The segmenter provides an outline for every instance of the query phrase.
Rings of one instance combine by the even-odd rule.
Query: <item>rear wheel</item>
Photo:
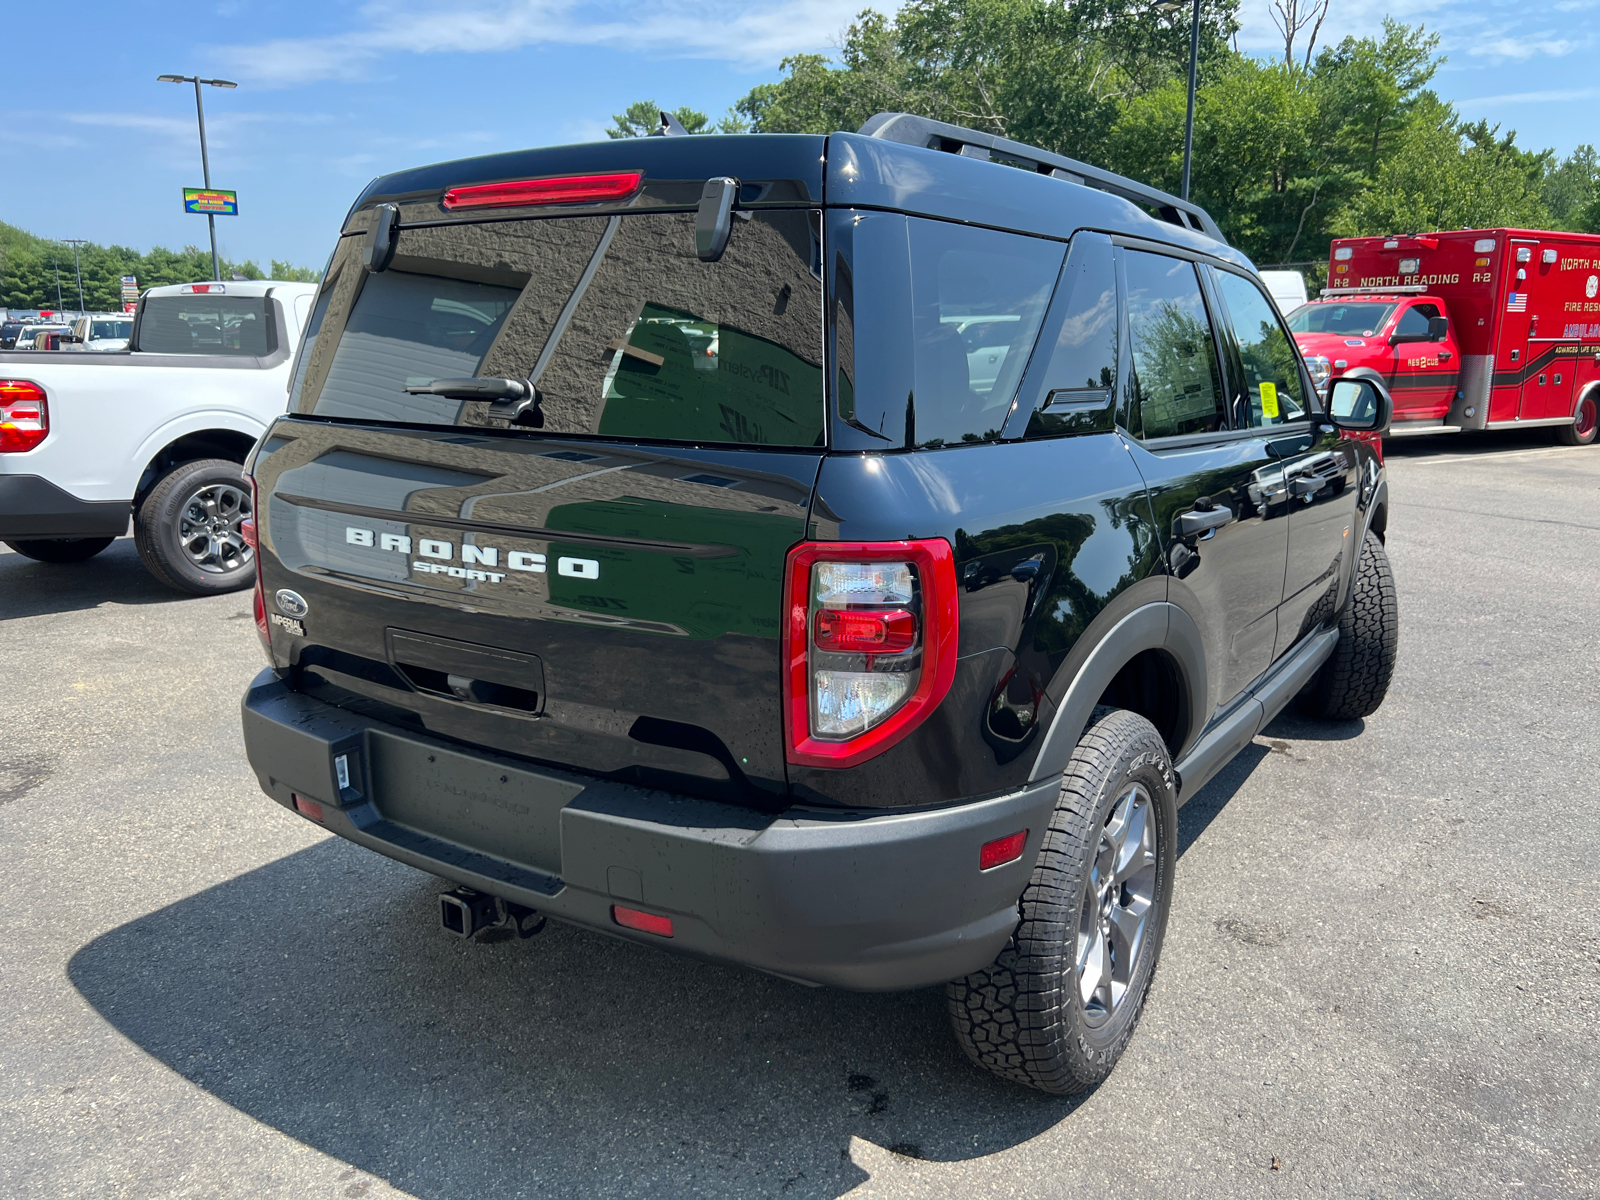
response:
[[[1383,703],[1397,659],[1398,611],[1394,582],[1383,545],[1370,530],[1365,536],[1350,599],[1339,617],[1339,639],[1331,655],[1300,695],[1300,706],[1309,715],[1334,720],[1354,720],[1371,714]]]
[[[199,595],[231,592],[254,584],[254,553],[240,532],[240,523],[252,516],[250,490],[240,465],[226,460],[210,459],[179,464],[160,479],[139,505],[134,518],[135,543],[146,567],[158,580],[175,589]]]
[[[109,537],[96,538],[8,540],[5,544],[18,553],[40,562],[56,564],[76,563],[92,558],[107,548],[116,539]]]
[[[1176,787],[1167,747],[1149,721],[1129,711],[1101,708],[1073,754],[1029,884],[1021,897],[1018,930],[991,966],[947,985],[947,1004],[957,1040],[976,1063],[1005,1078],[1053,1094],[1074,1094],[1094,1087],[1109,1075],[1131,1038],[1143,1007],[1160,950],[1170,905],[1176,836]]]
[[[1600,402],[1597,398],[1598,389],[1591,391],[1580,399],[1572,426],[1557,426],[1556,437],[1559,442],[1572,446],[1585,446],[1594,443],[1600,428]]]

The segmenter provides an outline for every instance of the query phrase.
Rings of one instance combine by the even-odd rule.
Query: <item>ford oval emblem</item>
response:
[[[308,613],[308,606],[305,600],[297,593],[288,589],[280,589],[275,596],[275,602],[280,611],[286,615],[295,618],[302,618]]]

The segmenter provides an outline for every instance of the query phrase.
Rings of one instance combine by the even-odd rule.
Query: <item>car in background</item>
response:
[[[24,326],[24,322],[8,320],[0,324],[0,351],[14,348],[17,338]]]
[[[1258,274],[1283,314],[1288,314],[1308,302],[1309,297],[1304,275],[1300,271],[1288,270],[1263,270]]]
[[[36,338],[41,334],[52,332],[65,332],[69,327],[63,323],[32,323],[23,325],[17,336],[15,343],[11,348],[17,350],[31,350],[36,348]]]
[[[63,349],[87,351],[125,351],[128,347],[133,325],[133,315],[129,313],[96,313],[79,317],[71,325],[70,338],[63,341]]]

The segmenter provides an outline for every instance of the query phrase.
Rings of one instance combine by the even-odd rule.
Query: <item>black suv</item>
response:
[[[1132,1035],[1172,903],[1176,810],[1293,698],[1329,718],[1367,715],[1381,703],[1394,661],[1397,611],[1382,544],[1388,504],[1379,443],[1390,402],[1376,383],[1343,379],[1318,397],[1272,301],[1202,209],[1074,161],[955,126],[886,113],[855,134],[651,138],[495,155],[398,172],[371,183],[347,216],[296,365],[289,407],[252,456],[259,528],[257,623],[271,662],[243,700],[247,754],[269,796],[336,834],[461,885],[441,898],[445,927],[466,937],[493,923],[532,933],[548,917],[813,984],[886,990],[946,983],[956,1036],[980,1065],[1045,1091],[1077,1092],[1103,1079]]]

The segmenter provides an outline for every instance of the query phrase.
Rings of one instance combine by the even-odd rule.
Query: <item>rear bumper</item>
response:
[[[328,830],[399,861],[602,932],[814,983],[865,991],[921,987],[961,976],[992,961],[1016,927],[1016,903],[1027,881],[1060,786],[1052,779],[1009,795],[935,811],[895,813],[793,809],[774,817],[733,806],[541,768],[448,744],[330,706],[290,690],[269,670],[255,678],[242,703],[247,757],[267,795],[290,808],[294,792],[322,804]],[[671,940],[623,929],[610,917],[617,903],[673,917]],[[1023,828],[1030,830],[1022,859],[980,874],[979,846]]]
[[[0,474],[0,539],[116,537],[126,532],[131,512],[131,501],[94,502],[81,500],[40,476]]]

